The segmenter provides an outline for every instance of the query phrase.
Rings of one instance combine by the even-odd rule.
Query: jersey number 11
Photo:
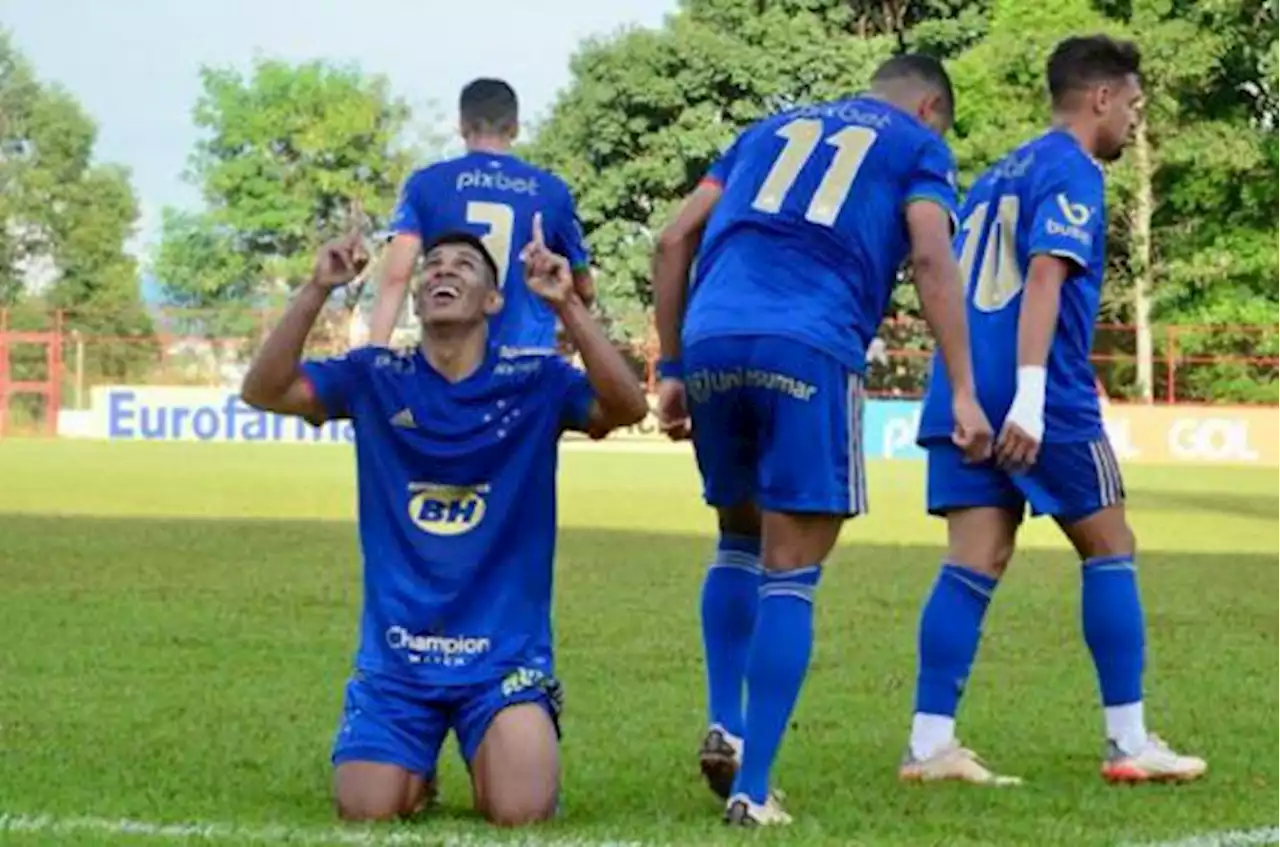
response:
[[[876,130],[862,126],[846,126],[826,138],[826,142],[837,150],[811,199],[804,217],[812,223],[832,227],[838,218],[856,176],[877,136]],[[787,140],[751,204],[755,210],[768,214],[777,214],[800,173],[822,140],[823,121],[815,119],[796,119],[780,127],[775,134]]]

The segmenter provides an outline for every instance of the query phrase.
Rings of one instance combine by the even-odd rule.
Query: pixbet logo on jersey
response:
[[[390,626],[386,632],[386,643],[391,649],[407,651],[410,664],[433,664],[454,667],[466,664],[470,659],[488,652],[491,647],[491,640],[487,637],[415,635],[402,626]]]
[[[512,177],[501,171],[487,172],[477,169],[458,173],[454,190],[461,191],[468,188],[476,188],[493,190],[538,196],[538,181],[532,177],[523,178],[519,177]]]
[[[408,517],[419,529],[430,534],[441,536],[456,536],[470,531],[479,525],[484,518],[486,507],[484,496],[489,492],[489,484],[482,484],[474,487],[445,485],[433,483],[411,483],[409,487]]]

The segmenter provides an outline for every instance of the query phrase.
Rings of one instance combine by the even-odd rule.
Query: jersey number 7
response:
[[[811,199],[804,217],[811,223],[831,227],[837,220],[858,172],[877,136],[876,130],[863,126],[847,126],[825,138],[826,142],[837,150]],[[754,209],[767,214],[777,214],[802,169],[822,141],[823,121],[815,119],[796,119],[780,127],[775,134],[787,140],[751,204]]]
[[[488,230],[480,240],[495,262],[498,270],[498,288],[505,288],[508,269],[510,265],[514,223],[514,210],[506,204],[478,201],[471,201],[466,204],[466,219],[469,224],[487,224]]]

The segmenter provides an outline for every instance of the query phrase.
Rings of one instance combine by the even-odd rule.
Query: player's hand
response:
[[[369,263],[369,255],[359,231],[353,231],[341,238],[324,244],[318,251],[312,275],[312,282],[326,289],[332,289],[348,283],[357,278]]]
[[[1016,423],[1006,420],[996,443],[995,458],[998,466],[1007,471],[1013,473],[1026,471],[1034,465],[1038,457],[1041,442]]]
[[[533,220],[533,239],[522,250],[520,256],[524,269],[526,284],[529,289],[553,308],[563,307],[576,296],[568,260],[550,250],[544,242],[541,213],[535,213]]]
[[[687,399],[684,381],[678,379],[668,378],[660,381],[658,387],[658,400],[657,415],[660,431],[673,441],[687,440],[691,434],[691,425],[687,407]]]
[[[953,414],[955,426],[952,436],[953,443],[963,451],[966,462],[973,463],[984,461],[991,456],[993,432],[991,425],[977,400],[970,394],[960,394],[953,399]]]

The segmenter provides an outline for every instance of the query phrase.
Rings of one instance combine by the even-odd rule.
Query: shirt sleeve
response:
[[[590,254],[580,222],[573,197],[566,186],[564,190],[563,200],[559,205],[551,247],[556,252],[568,259],[572,270],[577,271],[587,269],[590,264]]]
[[[401,190],[400,195],[392,215],[390,229],[397,234],[408,234],[422,236],[423,228],[417,202],[422,191],[423,176],[424,172],[420,171],[412,175],[405,183]]]
[[[353,419],[358,396],[367,380],[363,357],[351,354],[323,359],[309,360],[301,365],[304,378],[308,380],[325,410],[327,419]]]
[[[936,203],[946,211],[951,221],[953,233],[958,227],[958,199],[956,185],[956,165],[950,150],[941,139],[931,137],[927,140],[920,153],[915,166],[908,178],[906,189],[905,204],[920,201],[928,201]]]
[[[1038,193],[1029,246],[1029,255],[1046,254],[1069,260],[1083,270],[1088,270],[1097,246],[1105,241],[1104,183],[1102,175],[1092,163],[1081,163],[1088,166],[1054,170]]]
[[[548,363],[560,409],[561,429],[585,432],[588,428],[592,405],[596,399],[596,395],[585,373],[557,355],[549,357]]]
[[[747,133],[743,132],[733,142],[709,168],[703,176],[702,181],[712,182],[721,186],[725,186],[736,161],[743,137]]]

